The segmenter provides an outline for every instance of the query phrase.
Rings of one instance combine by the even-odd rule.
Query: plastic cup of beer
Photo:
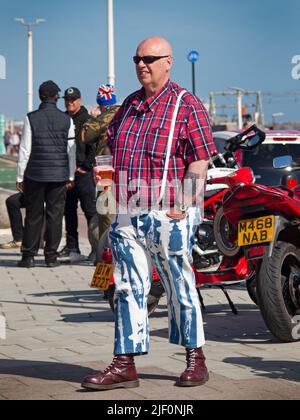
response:
[[[99,169],[98,174],[101,179],[102,180],[98,183],[103,187],[110,187],[112,184],[114,171],[113,168],[113,157],[108,155],[106,156],[97,156],[96,158],[96,162],[98,169]]]

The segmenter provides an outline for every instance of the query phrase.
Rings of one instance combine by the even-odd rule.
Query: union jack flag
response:
[[[108,102],[109,101],[112,99],[112,93],[114,93],[114,87],[110,85],[101,85],[98,92],[98,98],[101,98],[105,96],[105,98]]]

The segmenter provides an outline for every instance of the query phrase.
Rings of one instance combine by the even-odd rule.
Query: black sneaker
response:
[[[32,257],[23,257],[21,261],[18,262],[17,266],[20,268],[33,268],[35,267],[34,258]]]
[[[59,258],[64,258],[69,257],[71,253],[75,253],[79,254],[81,253],[79,249],[80,248],[70,248],[67,246],[66,246],[62,249],[63,250],[59,252]]]
[[[49,268],[56,268],[60,266],[61,265],[59,261],[56,259],[52,259],[54,260],[46,260],[45,263],[46,261],[46,266]]]

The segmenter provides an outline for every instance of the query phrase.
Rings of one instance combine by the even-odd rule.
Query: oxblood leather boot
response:
[[[93,376],[89,376],[84,379],[82,385],[83,388],[100,391],[109,390],[120,388],[134,388],[139,387],[139,382],[136,370],[134,361],[134,357],[125,355],[123,356],[116,356],[113,360],[112,364],[105,370]]]
[[[192,387],[204,385],[209,379],[209,374],[205,362],[206,359],[203,353],[202,348],[196,349],[186,349],[187,355],[187,368],[178,381],[177,385],[183,387]]]

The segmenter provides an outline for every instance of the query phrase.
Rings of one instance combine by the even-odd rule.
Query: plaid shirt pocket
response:
[[[147,152],[150,157],[156,161],[160,161],[164,165],[167,152],[168,141],[169,135],[169,130],[164,129],[160,128],[154,128],[149,131],[147,138]],[[173,140],[170,157],[173,157],[175,155],[177,147],[177,142]]]

